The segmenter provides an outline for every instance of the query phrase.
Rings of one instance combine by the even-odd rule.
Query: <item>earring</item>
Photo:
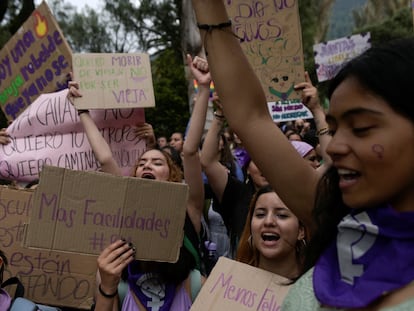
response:
[[[252,238],[252,236],[250,235],[247,240],[247,242],[251,249],[252,248],[253,249],[254,248]]]
[[[307,245],[307,243],[305,239],[300,240],[301,244],[302,242],[302,246],[304,249]]]
[[[305,239],[298,240],[299,243],[296,243],[296,247],[295,247],[297,255],[298,254],[302,254],[304,251],[307,245],[307,243]]]

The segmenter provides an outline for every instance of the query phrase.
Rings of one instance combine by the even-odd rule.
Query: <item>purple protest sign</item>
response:
[[[334,40],[317,44],[313,47],[315,56],[315,60],[318,80],[320,82],[332,79],[342,66],[342,64],[365,51],[371,46],[370,39],[370,33],[364,33]]]

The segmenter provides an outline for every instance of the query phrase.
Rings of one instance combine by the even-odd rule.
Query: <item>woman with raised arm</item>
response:
[[[202,178],[202,170],[200,161],[199,148],[202,134],[204,130],[205,118],[207,107],[204,103],[209,101],[211,78],[207,62],[204,60],[196,56],[193,61],[191,56],[187,54],[187,63],[194,77],[198,81],[199,89],[192,113],[189,126],[183,148],[184,161],[183,161],[185,180],[187,184],[191,184],[194,188],[193,194],[189,197],[188,202],[196,207],[193,210],[194,216],[201,224],[201,219],[204,207],[204,184]],[[199,233],[201,228],[197,227]]]
[[[248,207],[254,193],[258,189],[269,184],[254,163],[248,158],[245,165],[247,177],[246,182],[241,181],[230,173],[228,169],[219,160],[217,153],[219,149],[219,140],[221,129],[225,120],[222,111],[221,105],[218,105],[214,114],[214,118],[205,138],[201,154],[201,161],[203,170],[207,177],[209,185],[214,195],[213,207],[215,211],[219,213],[225,224],[230,240],[230,257],[234,258],[237,248],[238,242],[243,231],[248,211]]]
[[[329,166],[331,165],[332,161],[330,157],[326,152],[326,148],[329,143],[331,139],[329,130],[328,125],[325,119],[325,113],[321,105],[317,89],[312,83],[312,82],[307,71],[305,71],[305,81],[295,85],[295,89],[302,90],[302,102],[311,112],[313,116],[316,126],[316,135],[318,139],[319,143],[319,150],[322,157],[322,166],[324,171],[320,173],[324,173]]]
[[[414,163],[414,110],[409,91],[414,83],[414,38],[409,38],[395,41],[371,48],[345,65],[331,82],[329,93],[330,107],[326,117],[332,137],[326,150],[332,161],[332,166],[323,176],[301,161],[273,124],[267,111],[265,96],[259,82],[243,54],[238,42],[231,33],[231,28],[222,29],[228,19],[223,0],[192,0],[199,24],[210,24],[202,33],[212,75],[217,89],[225,104],[224,112],[230,124],[242,139],[246,148],[282,199],[301,220],[313,226],[313,238],[317,241],[308,262],[308,267],[313,266],[292,287],[284,303],[282,310],[410,310],[414,308]],[[296,185],[299,179],[302,186],[299,193]],[[310,208],[309,202],[316,202],[314,209]]]
[[[231,127],[240,138],[251,157],[267,179],[277,191],[286,206],[295,207],[294,213],[310,228],[313,224],[311,218],[312,203],[315,199],[315,188],[320,176],[314,169],[305,163],[273,121],[269,113],[263,89],[241,48],[239,40],[234,36],[224,4],[222,0],[192,0],[207,56],[207,58],[217,91],[223,104],[224,114]],[[297,188],[291,185],[301,180],[302,195],[297,195]],[[286,157],[286,153],[292,156]],[[203,25],[212,25],[211,27]]]

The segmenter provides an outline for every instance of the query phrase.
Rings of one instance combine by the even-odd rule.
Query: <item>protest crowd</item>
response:
[[[74,72],[64,89],[46,99],[58,98],[60,118],[76,123],[76,129],[67,127],[72,147],[66,149],[67,155],[84,142],[91,148],[78,157],[48,155],[41,161],[16,164],[1,158],[0,170],[4,185],[0,193],[0,279],[3,284],[0,293],[0,310],[30,310],[20,306],[5,282],[9,276],[16,288],[15,293],[37,303],[37,310],[172,310],[234,310],[382,310],[393,311],[414,309],[414,274],[410,274],[414,258],[414,143],[414,111],[408,91],[414,83],[414,38],[401,39],[371,47],[344,64],[329,82],[329,109],[323,109],[317,88],[306,71],[301,73],[302,80],[296,80],[291,90],[310,113],[309,117],[275,121],[270,113],[265,89],[241,47],[239,38],[234,32],[223,0],[191,0],[204,46],[204,55],[186,55],[186,64],[198,87],[186,132],[156,137],[153,127],[142,117],[142,110],[124,109],[125,123],[113,125],[122,119],[118,115],[79,106],[79,101],[87,97],[88,87]],[[45,292],[53,286],[51,281],[28,281],[24,277],[35,271],[57,271],[58,280],[77,274],[81,270],[91,281],[79,306],[37,300],[42,287]],[[136,237],[120,236],[102,241],[92,254],[75,247],[68,261],[56,244],[59,226],[74,229],[72,240],[76,246],[87,232],[74,225],[80,216],[84,225],[107,230],[133,227],[133,235],[142,235],[143,244],[136,244]],[[53,246],[38,247],[36,255],[21,245],[12,255],[7,248],[7,215],[39,215],[39,221],[49,216],[46,208],[51,206],[53,225],[30,221],[27,229],[20,223],[12,229],[32,236],[42,225],[57,231],[47,233],[40,240],[53,236]],[[46,124],[39,115],[40,108],[34,104],[0,133],[1,157],[13,156],[23,146],[18,142],[20,128],[33,123],[32,115],[36,110],[37,122]],[[26,140],[19,156],[24,158],[46,146],[58,150],[65,141],[49,123],[46,138],[34,130],[35,141]],[[138,210],[164,198],[165,207],[177,210],[177,217],[150,211],[148,216],[137,215]],[[122,200],[124,204],[133,206],[131,210],[113,207],[103,210],[92,208],[98,200],[93,191],[98,187],[104,201]],[[31,203],[14,207],[6,192],[15,190],[18,196],[27,196]],[[69,198],[64,210],[55,204],[56,196],[47,196],[55,191]],[[70,175],[73,169],[102,182],[89,185],[82,182],[85,175]],[[80,280],[70,295],[61,298],[80,295],[84,283]],[[18,239],[37,248],[34,236]],[[13,265],[28,268],[13,278]],[[123,184],[128,181],[125,192],[105,185]],[[150,197],[145,200],[133,195],[140,190]],[[205,124],[211,109],[213,117],[207,130]],[[54,171],[47,168],[55,163],[63,170]],[[114,149],[124,139],[129,145]],[[132,145],[135,151],[126,152],[122,150]],[[157,243],[170,237],[165,246]],[[106,120],[113,122],[106,132]],[[27,294],[18,291],[19,286],[25,288]],[[211,94],[210,86],[213,81],[215,89]],[[52,114],[49,107],[43,114]]]

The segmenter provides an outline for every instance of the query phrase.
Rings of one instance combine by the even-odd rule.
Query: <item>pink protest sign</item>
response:
[[[0,178],[25,182],[29,182],[38,178],[44,164],[76,170],[94,171],[98,170],[100,166],[93,153],[76,110],[67,98],[67,89],[55,93],[43,94],[39,97],[8,127],[7,131],[10,136],[11,142],[6,145],[0,145]],[[122,169],[124,175],[130,175],[136,160],[145,151],[145,142],[137,138],[134,131],[134,125],[144,121],[144,109],[95,110],[90,113],[105,139],[110,146],[116,160]]]

